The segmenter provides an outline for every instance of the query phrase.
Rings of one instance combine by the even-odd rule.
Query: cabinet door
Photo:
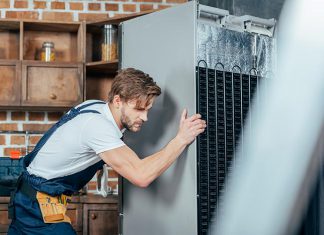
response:
[[[117,204],[85,204],[83,210],[84,208],[83,235],[118,235],[118,219]]]
[[[82,64],[68,63],[57,63],[35,62],[23,62],[22,69],[22,105],[29,106],[41,106],[48,107],[46,106],[59,107],[70,107],[80,103],[83,99],[83,81],[82,72],[83,68]]]
[[[21,89],[21,76],[20,78],[21,63],[17,61],[0,61],[0,75],[1,73],[0,80],[0,105],[13,106],[15,106],[20,105]]]
[[[71,220],[71,223],[76,232],[81,233],[82,231],[82,204],[80,204],[70,203],[69,205],[68,203],[67,213],[67,217],[68,215]]]

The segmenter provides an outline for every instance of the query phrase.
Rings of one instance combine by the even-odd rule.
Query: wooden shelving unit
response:
[[[84,22],[59,22],[24,20],[10,20],[4,19],[0,20],[0,75],[0,109],[22,109],[26,108],[30,109],[47,110],[65,110],[87,99],[97,99],[106,100],[111,84],[119,66],[118,60],[107,62],[101,61],[100,52],[101,29],[104,24],[112,24],[117,25],[122,22],[154,11],[146,11],[125,16],[112,18],[104,21]],[[55,61],[51,62],[44,62],[40,60],[40,56],[42,44],[48,41],[53,42],[55,51]]]

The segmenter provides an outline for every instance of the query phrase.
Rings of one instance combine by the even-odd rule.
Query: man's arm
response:
[[[188,145],[201,133],[203,132],[206,126],[205,121],[201,120],[201,114],[196,114],[186,119],[187,111],[184,110],[181,117],[178,134],[162,149],[158,152],[143,159],[139,158],[136,153],[126,146],[121,147],[101,153],[100,157],[119,174],[130,181],[132,183],[140,187],[146,187],[159,176],[178,158],[185,148]]]

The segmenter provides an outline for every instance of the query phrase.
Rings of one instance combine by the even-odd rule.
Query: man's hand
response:
[[[177,134],[176,138],[178,138],[183,144],[187,145],[194,141],[196,137],[204,131],[206,127],[206,123],[205,121],[201,119],[201,115],[199,114],[195,114],[188,118],[187,117],[187,109],[184,109],[181,116],[178,134]]]

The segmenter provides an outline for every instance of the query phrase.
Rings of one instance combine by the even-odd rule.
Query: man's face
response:
[[[148,120],[148,112],[151,108],[155,99],[154,96],[146,106],[146,102],[137,102],[137,100],[131,100],[127,102],[123,102],[123,105],[121,109],[121,122],[124,128],[125,128],[130,131],[135,132],[139,131],[140,130],[143,123]]]

